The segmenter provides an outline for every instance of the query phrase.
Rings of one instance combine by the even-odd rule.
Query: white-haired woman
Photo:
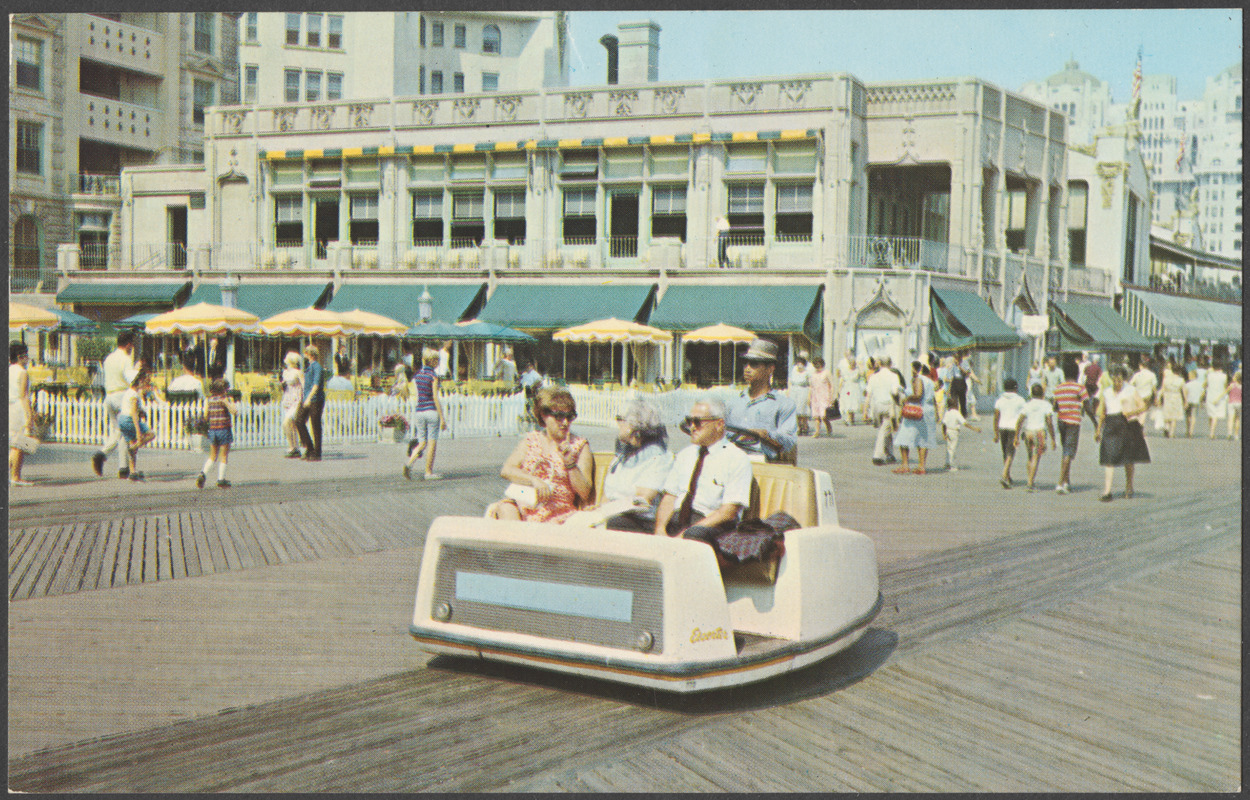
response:
[[[285,366],[281,378],[283,393],[280,404],[283,413],[282,420],[282,428],[290,445],[290,449],[286,455],[287,458],[301,458],[300,441],[296,424],[296,415],[301,403],[303,394],[303,374],[301,358],[297,352],[291,351],[286,354],[284,361]]]
[[[615,454],[606,474],[602,502],[632,500],[635,505],[648,509],[653,513],[674,458],[667,450],[667,433],[656,407],[643,398],[634,398],[617,414],[618,436],[615,446]]]

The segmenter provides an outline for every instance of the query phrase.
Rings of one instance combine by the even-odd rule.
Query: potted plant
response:
[[[208,421],[206,416],[202,415],[188,417],[184,424],[184,432],[190,436],[193,449],[198,449],[204,452],[208,452],[210,448],[207,438],[208,429]]]
[[[392,413],[379,418],[379,436],[380,440],[384,440],[389,433],[390,438],[395,442],[402,441],[409,427],[407,419],[404,415],[397,413]]]

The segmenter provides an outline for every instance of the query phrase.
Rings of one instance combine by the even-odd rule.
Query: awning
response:
[[[654,284],[630,285],[612,285],[513,284],[498,286],[478,315],[479,319],[524,330],[555,330],[607,317],[645,322],[651,310],[656,289]]]
[[[327,280],[313,283],[288,283],[240,284],[236,291],[236,307],[260,318],[265,319],[287,310],[316,306],[322,302],[331,284]],[[185,305],[193,305],[201,302],[216,305],[221,305],[221,289],[218,283],[204,283],[195,289]]]
[[[1228,303],[1162,293],[1129,290],[1124,293],[1122,315],[1136,330],[1149,339],[1166,340],[1174,342],[1212,342],[1241,344],[1242,338],[1242,306],[1238,303]]]
[[[99,329],[99,325],[95,321],[73,312],[50,307],[49,311],[61,319],[61,324],[56,330],[63,333],[78,334],[92,333]]]
[[[669,331],[686,332],[723,322],[764,334],[802,333],[813,343],[822,342],[823,322],[823,285],[796,286],[725,285],[709,286],[680,286],[669,286],[649,321],[649,325]]]
[[[931,287],[931,319],[929,349],[937,351],[954,351],[966,349],[985,351],[1003,351],[1017,348],[1022,342],[1016,332],[994,312],[987,302],[976,293],[945,288]]]
[[[422,283],[350,284],[339,286],[326,308],[340,312],[358,309],[379,314],[409,325],[419,325],[419,298],[427,288],[432,299],[431,306],[434,320],[454,322],[474,316],[484,302],[486,283],[430,285]]]
[[[72,283],[56,295],[56,302],[62,304],[125,305],[174,305],[179,295],[190,286],[190,281],[168,282],[130,281],[91,281],[87,282]]]
[[[1144,337],[1108,304],[1051,301],[1052,320],[1059,333],[1059,344],[1062,351],[1084,350],[1106,352],[1150,352],[1154,343]]]

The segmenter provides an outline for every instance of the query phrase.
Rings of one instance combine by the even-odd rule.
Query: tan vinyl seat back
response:
[[[764,518],[778,511],[785,511],[793,516],[804,528],[817,525],[817,508],[815,482],[812,471],[789,465],[757,462],[752,464],[753,472],[751,503],[745,515],[746,520]],[[597,504],[602,497],[608,468],[615,454],[610,452],[595,452],[594,457],[594,491],[590,505]]]

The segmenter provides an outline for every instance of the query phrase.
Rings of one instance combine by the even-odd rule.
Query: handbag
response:
[[[923,409],[918,403],[904,403],[901,412],[902,419],[917,420],[923,419],[924,415]]]
[[[33,454],[37,451],[40,440],[25,433],[16,433],[11,436],[10,446],[28,455]]]
[[[836,398],[826,410],[825,417],[828,420],[835,420],[840,419],[840,410],[838,401]]]

